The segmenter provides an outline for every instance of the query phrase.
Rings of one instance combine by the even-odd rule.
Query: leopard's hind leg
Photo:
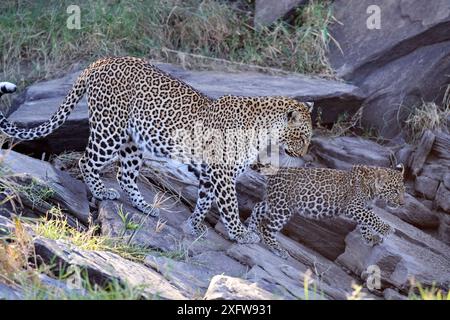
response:
[[[194,211],[187,221],[188,232],[196,236],[200,236],[205,234],[207,230],[207,226],[203,223],[207,213],[210,209],[215,198],[213,187],[210,178],[210,174],[211,170],[204,163],[201,167],[199,175],[199,183],[198,196],[196,204]]]
[[[107,165],[115,160],[118,151],[121,145],[127,141],[126,124],[126,119],[121,116],[121,112],[114,112],[113,105],[119,111],[127,108],[119,107],[125,104],[119,97],[103,95],[99,94],[108,90],[107,85],[93,89],[88,94],[88,101],[90,113],[89,117],[90,133],[88,143],[85,151],[79,162],[79,166],[85,182],[95,198],[102,200],[112,200],[117,199],[121,196],[118,191],[114,189],[107,189],[100,178],[100,171]]]
[[[129,138],[127,142],[120,147],[119,155],[120,165],[117,176],[118,181],[121,188],[127,195],[133,206],[144,213],[153,216],[158,216],[159,212],[151,205],[145,201],[140,191],[136,182],[143,162],[143,152],[139,145],[134,142]]]
[[[85,151],[79,162],[79,166],[85,182],[95,198],[102,200],[114,200],[120,197],[119,191],[111,188],[107,189],[102,181],[100,177],[100,171],[107,165],[112,162],[117,155],[117,152],[120,146],[121,138],[111,138],[109,132],[101,132],[91,129],[89,140]]]

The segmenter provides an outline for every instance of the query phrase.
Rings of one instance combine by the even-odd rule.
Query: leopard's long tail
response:
[[[12,93],[16,91],[16,85],[12,83],[8,82],[0,82],[0,98],[3,94]]]
[[[86,90],[86,72],[83,72],[78,78],[73,86],[56,112],[51,117],[49,120],[36,127],[30,129],[20,128],[13,123],[9,122],[0,110],[0,131],[11,137],[21,140],[32,140],[44,137],[50,134],[61,126],[67,119],[73,109],[83,96]],[[16,91],[16,87],[13,83],[2,82],[0,85],[0,96],[5,93],[10,93]]]

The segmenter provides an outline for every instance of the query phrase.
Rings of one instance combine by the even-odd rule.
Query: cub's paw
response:
[[[253,232],[258,233],[258,224],[256,220],[251,217],[249,217],[245,222],[249,231]]]
[[[288,259],[290,256],[287,250],[280,248],[271,248],[271,251],[276,255],[284,259]]]
[[[390,224],[384,223],[381,229],[381,230],[380,234],[381,233],[383,237],[386,237],[392,234],[394,234],[395,231],[396,230],[389,225]]]
[[[380,236],[376,234],[370,234],[372,235],[368,235],[364,237],[363,238],[363,239],[366,244],[370,246],[374,246],[379,244],[383,242],[383,238]]]
[[[207,232],[208,232],[208,228],[205,224],[201,223],[195,225],[191,222],[193,221],[189,219],[183,224],[182,228],[185,233],[188,234],[192,235],[196,237],[201,237],[206,236]]]
[[[256,243],[260,242],[260,238],[258,234],[256,232],[249,230],[248,230],[233,238],[240,244],[249,244]]]

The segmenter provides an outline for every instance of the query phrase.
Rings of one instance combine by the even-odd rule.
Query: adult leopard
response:
[[[392,228],[371,210],[371,202],[377,198],[384,199],[391,205],[396,207],[404,204],[404,168],[402,164],[393,169],[360,165],[355,165],[348,171],[324,168],[281,168],[276,171],[272,169],[272,174],[267,177],[267,191],[263,201],[255,205],[248,223],[249,229],[259,233],[264,243],[277,255],[284,258],[289,256],[287,251],[281,247],[275,237],[276,233],[282,229],[294,212],[309,218],[321,219],[344,215],[356,221],[359,225],[362,236],[366,243],[374,245],[382,241],[385,236],[392,232]],[[254,170],[262,172],[270,172],[270,166],[263,166],[253,166]]]
[[[63,124],[74,107],[86,92],[89,108],[90,135],[86,149],[79,163],[85,181],[94,196],[99,199],[119,199],[119,193],[113,189],[106,189],[100,178],[100,170],[118,156],[120,167],[117,177],[120,185],[136,208],[151,215],[157,215],[141,194],[136,183],[145,150],[159,156],[169,156],[188,162],[199,178],[198,198],[195,209],[187,224],[189,231],[196,235],[204,233],[206,229],[203,221],[215,198],[219,211],[230,238],[242,243],[258,242],[260,238],[253,232],[249,232],[239,219],[235,183],[237,176],[256,160],[259,152],[274,140],[267,139],[267,135],[259,135],[263,131],[270,132],[272,138],[278,136],[279,143],[284,144],[287,153],[293,156],[304,156],[309,144],[312,132],[311,115],[312,105],[281,97],[261,97],[257,98],[228,96],[213,100],[184,83],[163,72],[143,59],[128,57],[99,59],[82,72],[58,109],[48,121],[34,128],[29,129],[19,128],[0,115],[0,129],[8,135],[21,140],[31,140],[47,136]]]

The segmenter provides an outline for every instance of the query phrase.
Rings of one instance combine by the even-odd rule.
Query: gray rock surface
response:
[[[407,300],[407,296],[401,294],[395,290],[390,288],[388,288],[384,290],[383,294],[385,299],[388,300]]]
[[[363,123],[368,127],[376,127],[386,138],[399,134],[402,123],[410,111],[424,100],[441,102],[448,83],[447,75],[450,71],[450,32],[450,8],[448,0],[425,1],[417,0],[401,0],[397,1],[383,0],[335,0],[333,6],[333,14],[339,22],[332,25],[330,32],[339,45],[331,44],[330,60],[338,75],[362,88],[368,96],[364,103]],[[366,11],[378,5],[380,17],[380,29],[367,28],[367,22],[373,20],[374,11]]]
[[[432,237],[416,228],[404,222],[387,212],[379,208],[375,208],[378,215],[383,219],[395,227],[395,233],[389,237],[381,244],[370,248],[363,242],[361,236],[357,230],[349,234],[346,239],[346,251],[335,261],[339,264],[347,268],[357,275],[362,275],[370,265],[377,265],[381,271],[381,275],[382,287],[393,286],[399,289],[404,293],[408,292],[411,276],[424,285],[430,285],[434,282],[443,288],[447,288],[450,284],[450,247]]]
[[[431,200],[435,198],[437,189],[439,185],[439,181],[424,175],[421,175],[416,178],[414,183],[414,187],[417,193],[423,197],[424,197]]]
[[[362,138],[348,137],[339,137],[335,138],[325,137],[317,137],[313,139],[311,150],[315,154],[324,162],[327,167],[339,169],[349,169],[352,165],[361,164],[385,167],[389,167],[391,151],[387,148],[376,143]]]
[[[445,160],[450,160],[450,152],[449,154],[450,146],[450,135],[448,132],[438,131],[436,132],[435,133],[435,141],[433,147],[433,153],[439,158]],[[448,118],[447,121],[447,127],[449,130],[450,122],[450,118]]]
[[[437,206],[443,210],[448,213],[450,213],[450,190],[446,188],[444,184],[442,183],[441,183],[437,191],[436,196],[436,202]]]
[[[441,240],[448,245],[450,245],[450,215],[444,213],[440,215],[440,219],[439,234]]]
[[[446,173],[443,177],[443,183],[446,188],[450,189],[450,173]]]
[[[269,25],[285,15],[290,11],[301,5],[306,3],[306,0],[283,0],[279,1],[269,0],[256,0],[255,3],[254,21],[255,25]]]
[[[267,300],[276,299],[276,296],[265,290],[260,288],[257,284],[238,278],[220,275],[215,275],[212,279],[204,298],[206,300]]]
[[[60,265],[68,267],[74,266],[86,271],[91,282],[102,285],[114,280],[136,287],[142,286],[146,298],[153,299],[184,299],[185,295],[175,288],[160,274],[138,263],[127,260],[111,252],[95,251],[85,251],[64,242],[41,238],[37,238],[34,243],[36,252],[46,263]]]
[[[19,300],[23,299],[22,293],[11,286],[1,283],[0,284],[0,300]]]
[[[409,223],[419,228],[437,228],[439,225],[439,217],[428,208],[411,195],[406,192],[405,199],[405,205],[402,206],[396,209],[391,209],[388,207],[385,209],[392,214],[398,217],[404,221]]]
[[[80,181],[72,177],[67,173],[59,170],[46,162],[35,159],[13,151],[0,150],[0,157],[2,158],[1,167],[7,176],[16,181],[25,188],[29,187],[32,184],[50,188],[52,191],[45,202],[39,201],[32,201],[26,197],[22,197],[24,204],[31,208],[44,213],[49,210],[51,205],[56,205],[61,204],[61,206],[84,224],[88,223],[90,211],[89,205],[87,197],[86,186]],[[30,194],[39,194],[39,191],[34,191]]]
[[[420,173],[425,162],[433,146],[435,140],[435,136],[430,130],[426,130],[422,136],[418,144],[416,149],[413,154],[410,161],[410,167],[413,175],[416,176]]]
[[[145,264],[161,274],[175,286],[184,292],[188,293],[190,298],[195,299],[201,298],[206,292],[211,285],[212,279],[218,275],[238,277],[239,278],[245,278],[247,268],[243,265],[219,251],[206,251],[202,253],[182,259],[173,259],[168,257],[153,255],[146,256]]]

